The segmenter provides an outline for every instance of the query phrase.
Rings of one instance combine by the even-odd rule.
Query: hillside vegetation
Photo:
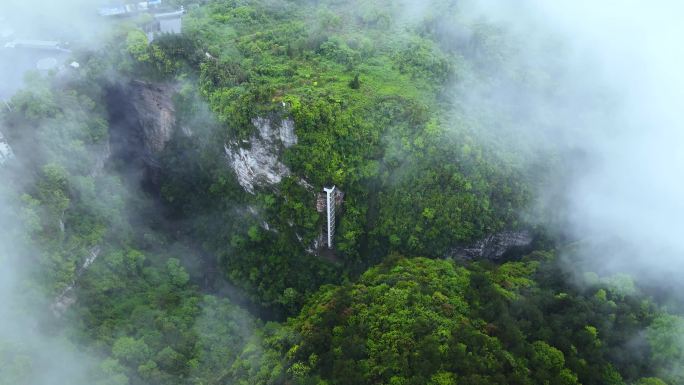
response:
[[[461,92],[474,84],[490,90],[497,86],[494,74],[502,74],[522,89],[542,91],[553,87],[553,76],[542,67],[507,66],[520,43],[502,26],[465,16],[455,2],[443,1],[428,13],[408,16],[403,5],[393,1],[213,0],[187,9],[183,34],[162,36],[150,44],[136,21],[122,22],[100,52],[76,52],[83,70],[66,75],[35,76],[11,101],[13,109],[2,114],[2,128],[17,157],[1,168],[0,201],[12,203],[0,215],[16,225],[0,234],[0,261],[19,265],[21,300],[5,311],[20,316],[30,311],[39,314],[37,329],[90,358],[83,382],[101,385],[204,384],[345,384],[438,385],[499,384],[672,385],[684,383],[682,339],[684,319],[644,293],[628,276],[599,277],[591,273],[572,278],[559,256],[573,251],[559,248],[541,228],[535,250],[510,261],[465,261],[446,258],[449,252],[500,231],[533,227],[522,218],[534,202],[533,192],[551,172],[562,170],[554,158],[513,148],[528,138],[508,136],[496,126],[516,123],[504,106],[472,110]],[[154,187],[140,188],[144,174],[132,161],[110,154],[109,90],[133,80],[175,85],[176,130],[155,161]],[[277,154],[291,172],[276,184],[258,186],[252,195],[241,186],[225,155],[227,142],[249,148],[256,118],[292,119],[298,142]],[[52,358],[18,338],[0,340],[0,384],[39,384],[38,369]],[[334,256],[322,256],[309,251],[325,220],[315,209],[316,193],[332,183],[346,193],[337,228]],[[78,300],[55,316],[54,300],[67,290]],[[94,256],[93,264],[83,268],[87,256]]]

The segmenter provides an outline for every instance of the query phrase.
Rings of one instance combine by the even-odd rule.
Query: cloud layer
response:
[[[554,183],[539,190],[539,196],[546,200],[546,217],[561,213],[558,230],[581,243],[581,253],[572,257],[579,270],[591,270],[605,273],[628,272],[651,284],[661,284],[684,273],[684,121],[681,112],[684,95],[684,47],[678,41],[684,34],[684,25],[677,19],[684,9],[684,4],[677,1],[660,1],[656,4],[639,1],[554,1],[528,0],[514,3],[499,0],[465,2],[465,19],[472,23],[484,20],[507,30],[511,50],[489,78],[479,79],[456,86],[456,105],[468,111],[480,112],[489,132],[480,133],[489,140],[499,137],[520,139],[499,145],[533,159],[532,153],[548,154],[551,147],[560,155],[565,173],[553,176]],[[538,84],[554,86],[546,89]],[[520,79],[520,72],[529,77]]]

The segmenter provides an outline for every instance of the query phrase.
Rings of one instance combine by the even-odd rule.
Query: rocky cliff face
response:
[[[252,124],[257,128],[257,132],[252,135],[249,140],[242,143],[235,141],[224,144],[225,152],[230,165],[236,173],[239,183],[247,192],[254,193],[255,187],[273,185],[278,183],[285,177],[291,174],[289,168],[279,160],[283,148],[291,147],[297,143],[297,137],[294,131],[294,122],[290,119],[283,119],[278,121],[274,119],[258,117],[252,120]]]
[[[89,256],[87,255],[78,269],[74,278],[69,286],[56,297],[51,305],[51,310],[56,317],[61,317],[77,300],[75,289],[79,279],[84,272],[91,266],[100,255],[100,247],[96,246],[90,250]]]
[[[176,128],[176,115],[173,102],[173,97],[178,89],[175,85],[166,83],[151,83],[139,81],[132,81],[127,83],[113,85],[107,89],[107,101],[109,116],[111,154],[110,158],[117,169],[121,173],[132,183],[142,183],[144,189],[151,193],[158,193],[158,184],[159,172],[158,157],[172,137]]]
[[[163,150],[172,136],[175,123],[175,111],[172,98],[176,91],[175,86],[168,84],[160,84],[148,83],[140,81],[133,81],[129,92],[130,96],[130,102],[137,115],[142,132],[142,136],[145,147],[149,154],[157,154]]]
[[[111,146],[108,141],[97,148],[94,152],[94,161],[91,170],[90,176],[92,177],[100,175],[103,173],[105,166],[107,162],[110,158],[112,154]]]
[[[465,260],[479,259],[498,260],[508,252],[515,248],[523,248],[529,246],[533,240],[531,233],[527,231],[505,231],[498,233],[492,234],[472,244],[465,247],[458,247],[451,250],[447,255],[447,257],[456,259]]]
[[[4,138],[2,134],[2,132],[0,132],[0,165],[4,164],[6,161],[10,159],[14,156],[13,152],[11,148]]]

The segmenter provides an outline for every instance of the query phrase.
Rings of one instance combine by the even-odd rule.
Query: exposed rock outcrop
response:
[[[159,156],[173,136],[176,128],[176,115],[174,107],[173,98],[177,90],[177,85],[166,83],[150,83],[139,81],[132,81],[128,83],[113,84],[107,91],[107,103],[109,111],[111,156],[114,166],[133,183],[142,183],[144,190],[153,194],[159,194]]]
[[[283,145],[288,148],[298,143],[298,139],[294,131],[294,121],[291,119],[285,119],[281,121],[280,126],[278,131],[279,137]]]
[[[92,177],[100,175],[103,173],[106,162],[111,158],[112,152],[110,143],[108,141],[100,146],[95,150],[93,151],[94,155],[94,162],[91,171],[90,176]]]
[[[56,297],[51,306],[51,310],[56,317],[61,317],[77,300],[75,290],[78,280],[81,276],[95,261],[99,257],[101,250],[99,246],[91,248],[89,255],[87,256],[78,270],[72,282],[60,295]]]
[[[6,141],[3,136],[1,132],[0,133],[0,165],[4,164],[9,159],[13,158],[14,154],[11,147],[10,146]]]
[[[453,249],[447,253],[447,257],[457,259],[466,260],[479,259],[498,260],[508,252],[515,248],[523,248],[529,246],[533,240],[532,234],[528,231],[504,231],[499,233],[489,235],[483,239],[465,247],[458,247]]]
[[[239,184],[248,192],[254,193],[255,187],[273,185],[278,183],[285,177],[289,176],[291,172],[288,167],[279,160],[283,148],[291,147],[297,143],[297,137],[294,131],[294,122],[290,119],[284,119],[276,123],[271,119],[259,117],[252,120],[252,124],[257,128],[257,132],[253,134],[248,142],[249,147],[244,147],[236,141],[225,144],[225,152],[230,165],[236,173]]]
[[[160,84],[148,83],[140,81],[132,81],[130,91],[131,103],[136,112],[139,121],[146,150],[151,154],[157,154],[163,150],[172,136],[175,123],[175,110],[172,98],[176,91],[175,86],[170,84]]]

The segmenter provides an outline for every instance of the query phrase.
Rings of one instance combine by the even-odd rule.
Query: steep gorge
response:
[[[175,91],[173,86],[168,84],[156,84],[134,80],[129,82],[111,85],[107,90],[106,97],[110,127],[110,142],[112,149],[111,161],[112,167],[122,174],[130,182],[139,183],[143,190],[154,195],[158,195],[158,173],[159,169],[157,156],[164,148],[172,136],[175,128],[175,110],[173,104],[172,97]]]

